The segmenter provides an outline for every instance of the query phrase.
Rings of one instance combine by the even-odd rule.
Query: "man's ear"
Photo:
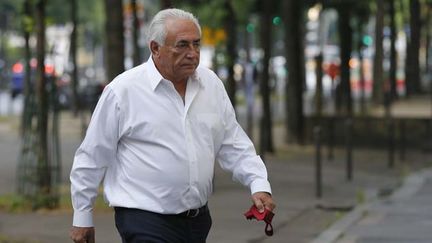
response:
[[[153,56],[158,56],[160,51],[160,46],[157,42],[153,41],[151,41],[150,44],[150,50]]]

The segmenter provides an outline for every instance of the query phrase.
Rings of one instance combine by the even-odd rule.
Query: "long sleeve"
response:
[[[93,204],[98,192],[98,188],[104,176],[107,167],[116,160],[116,153],[119,136],[120,109],[118,102],[114,93],[108,85],[101,96],[92,116],[85,138],[75,154],[73,165],[70,176],[71,184],[71,191],[72,203],[74,210],[73,225],[81,227],[89,227],[93,226],[92,212],[93,210]]]
[[[222,100],[224,120],[224,138],[220,149],[217,154],[217,159],[223,169],[233,172],[233,179],[250,188],[252,194],[256,192],[262,191],[271,193],[271,189],[270,184],[267,179],[267,171],[263,161],[256,153],[255,149],[252,142],[238,123],[236,119],[234,110],[225,91],[223,94]]]

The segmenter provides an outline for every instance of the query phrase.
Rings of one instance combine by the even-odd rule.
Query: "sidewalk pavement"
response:
[[[403,186],[387,198],[372,201],[357,208],[341,220],[325,231],[312,242],[315,243],[355,243],[359,242],[364,243],[428,243],[432,242],[432,169],[429,168],[414,174],[405,179]]]
[[[312,146],[280,145],[283,132],[276,129],[274,134],[280,134],[275,139],[275,144],[279,144],[278,154],[265,156],[269,176],[277,206],[273,223],[275,232],[273,237],[264,236],[265,223],[246,220],[243,214],[251,205],[250,196],[247,189],[231,180],[231,175],[223,171],[217,165],[215,173],[215,192],[209,202],[213,221],[213,225],[207,243],[294,243],[311,242],[330,226],[339,220],[352,209],[364,202],[368,202],[380,195],[387,195],[399,186],[402,178],[408,173],[432,165],[431,155],[408,150],[405,161],[397,161],[395,169],[387,169],[387,151],[367,149],[355,149],[353,153],[354,169],[353,180],[347,182],[345,172],[345,151],[339,148],[335,150],[334,160],[323,159],[323,197],[315,198],[314,162],[315,152]],[[15,214],[0,212],[0,239],[4,236],[13,239],[24,239],[24,242],[55,243],[70,242],[68,238],[72,212],[70,208],[65,211],[45,211]],[[15,122],[0,122],[0,195],[14,191],[16,160],[19,149]],[[63,181],[67,186],[69,171],[71,167],[73,154],[80,142],[79,122],[67,115],[62,115],[62,133]],[[114,224],[112,212],[95,211],[96,242],[105,243],[120,242]]]

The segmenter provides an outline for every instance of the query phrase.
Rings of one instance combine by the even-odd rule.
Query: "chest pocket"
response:
[[[224,134],[224,129],[223,122],[220,116],[216,113],[201,113],[196,115],[195,120],[197,128],[197,132],[198,132],[200,137],[204,139],[208,144],[212,144],[217,149],[221,144]]]

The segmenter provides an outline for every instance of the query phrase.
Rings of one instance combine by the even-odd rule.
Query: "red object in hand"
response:
[[[274,216],[274,214],[272,211],[265,209],[264,212],[260,213],[255,205],[253,205],[245,214],[244,212],[245,217],[250,220],[254,218],[258,220],[259,221],[263,221],[266,223],[265,232],[267,236],[272,236],[273,234],[273,227],[271,223]]]

